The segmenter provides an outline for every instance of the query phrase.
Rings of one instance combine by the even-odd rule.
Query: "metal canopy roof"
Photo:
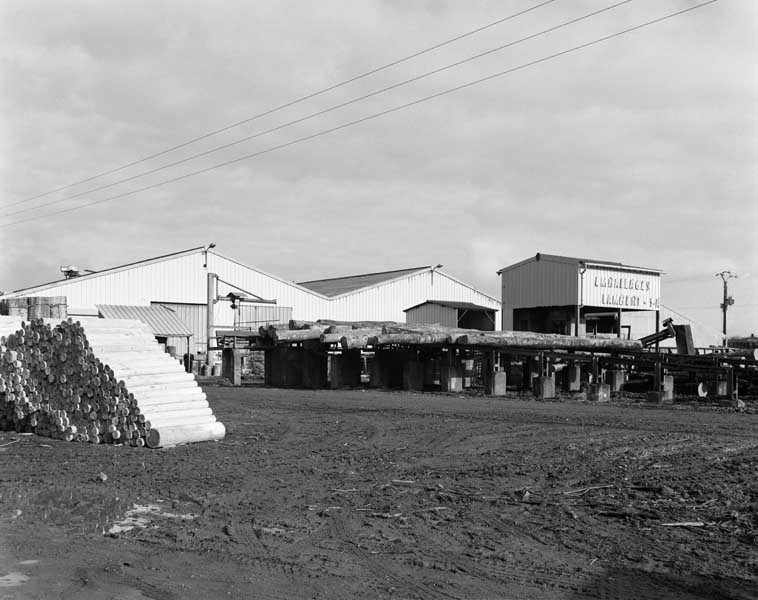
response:
[[[139,306],[117,305],[96,305],[99,315],[104,318],[115,319],[132,319],[141,321],[149,326],[157,337],[188,337],[193,336],[193,332],[176,314],[173,310],[163,306]]]
[[[435,300],[428,300],[424,302],[403,310],[406,312],[427,304],[432,304],[445,307],[468,310],[480,310],[492,312],[495,312],[497,309],[466,302]]]
[[[349,276],[303,282],[297,284],[301,286],[326,296],[331,297],[368,287],[418,272],[430,269],[430,266],[382,272]]]

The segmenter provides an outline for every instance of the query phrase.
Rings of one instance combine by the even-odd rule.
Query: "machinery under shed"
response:
[[[571,335],[611,335],[628,339],[637,339],[659,330],[661,287],[660,277],[662,272],[657,269],[624,265],[618,262],[584,259],[538,253],[532,257],[499,270],[502,293],[502,329]]]

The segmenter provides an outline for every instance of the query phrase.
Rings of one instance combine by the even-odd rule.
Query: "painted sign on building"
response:
[[[580,274],[581,294],[580,303],[586,306],[617,308],[632,310],[660,310],[660,274],[634,271],[592,267],[588,267]]]

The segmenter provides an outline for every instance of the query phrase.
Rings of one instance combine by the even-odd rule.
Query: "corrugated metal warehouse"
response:
[[[115,314],[113,307],[166,307],[193,332],[189,348],[195,353],[207,348],[207,301],[209,293],[208,273],[217,274],[213,315],[213,327],[228,329],[236,325],[255,328],[265,323],[286,322],[290,319],[307,320],[327,319],[346,320],[405,321],[405,310],[428,300],[438,299],[475,304],[499,312],[500,302],[434,267],[427,266],[377,273],[297,283],[290,282],[222,255],[209,246],[192,249],[11,292],[2,298],[34,296],[66,296],[70,316]],[[166,336],[164,331],[159,334],[181,354],[187,351],[187,335]],[[230,292],[247,298],[235,309],[227,296]],[[135,317],[139,311],[123,309]]]
[[[660,318],[661,270],[630,266],[610,261],[582,259],[539,253],[535,256],[500,270],[502,295],[502,328],[571,335],[614,335],[634,340],[658,330],[656,322]]]

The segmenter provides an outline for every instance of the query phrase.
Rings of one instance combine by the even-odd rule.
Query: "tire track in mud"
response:
[[[543,591],[546,585],[561,591],[574,593],[582,591],[586,588],[577,574],[583,572],[584,568],[580,566],[584,555],[577,554],[573,555],[574,564],[565,564],[562,569],[550,568],[546,564],[554,564],[556,560],[545,560],[548,556],[555,552],[555,546],[526,530],[518,529],[497,517],[479,517],[477,524],[494,532],[489,535],[505,546],[500,553],[512,558],[510,564],[505,557],[475,556],[470,551],[463,554],[455,554],[434,544],[432,539],[421,536],[427,548],[432,548],[447,560],[456,562],[462,569],[470,574],[504,583],[514,583],[520,586],[532,588],[535,592]],[[562,559],[566,559],[565,552],[561,552]],[[570,568],[572,575],[564,573]]]
[[[169,546],[145,540],[137,540],[142,544],[156,545],[155,551],[162,554],[169,550],[187,552],[198,557],[214,557],[225,565],[221,571],[212,573],[221,585],[226,581],[225,570],[230,569],[235,572],[244,566],[245,573],[255,581],[254,591],[237,597],[252,597],[262,600],[283,600],[306,599],[324,596],[326,588],[321,580],[322,576],[295,561],[296,556],[291,557],[283,556],[267,546],[258,537],[253,526],[234,520],[223,527],[223,533],[213,538],[204,538],[197,543],[191,541],[178,543]],[[186,596],[182,593],[171,597],[147,596],[156,600],[178,600]],[[139,570],[135,568],[135,577],[144,579],[145,568]],[[225,596],[217,590],[206,597],[213,598]],[[152,578],[159,584],[164,579],[157,575]],[[198,577],[204,577],[201,567],[196,572]],[[230,543],[239,548],[229,548]],[[234,576],[229,576],[229,581],[234,580]],[[143,585],[139,582],[133,585]]]
[[[251,524],[242,524],[238,519],[233,519],[230,523],[224,526],[224,532],[229,538],[233,542],[240,545],[244,551],[245,556],[255,560],[269,555],[269,550],[259,537],[260,535]]]
[[[425,600],[434,600],[455,599],[456,597],[435,589],[415,579],[411,576],[401,572],[402,569],[391,565],[388,561],[381,559],[356,545],[354,532],[350,530],[343,515],[338,513],[334,513],[329,524],[330,531],[334,539],[360,561],[361,565],[381,580],[390,580],[401,589],[394,594],[403,594],[410,592]]]
[[[62,600],[74,600],[91,597],[104,598],[130,598],[134,600],[179,600],[183,595],[167,588],[165,580],[158,576],[147,576],[143,573],[130,574],[122,565],[107,565],[104,567],[94,568],[76,567],[70,577],[73,581],[56,596]]]

